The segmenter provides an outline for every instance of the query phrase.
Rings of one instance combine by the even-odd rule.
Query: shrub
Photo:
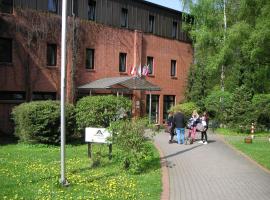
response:
[[[76,109],[76,122],[79,130],[84,130],[84,128],[89,127],[108,127],[111,122],[124,117],[131,109],[131,101],[128,99],[124,97],[118,96],[108,95],[106,96],[91,96],[85,97],[81,99],[77,102]]]
[[[224,92],[219,90],[220,91],[214,91],[209,94],[204,100],[204,104],[205,108],[211,117],[215,118],[215,119],[224,124],[228,122],[229,109],[231,108],[232,104],[232,94],[228,92]]]
[[[230,127],[234,128],[238,131],[243,132],[248,132],[250,131],[250,127],[252,122],[255,122],[256,118],[253,114],[252,111],[252,104],[251,102],[252,98],[252,94],[250,90],[246,87],[244,86],[240,86],[242,87],[237,88],[233,94],[233,99],[232,97],[233,103],[231,108],[229,111],[229,118],[230,124],[229,122]]]
[[[15,123],[15,135],[19,137],[20,141],[28,143],[35,143],[58,144],[60,141],[60,103],[57,101],[34,101],[36,102],[25,103],[21,104],[13,109],[12,114],[13,119]],[[75,122],[75,114],[73,105],[68,104],[70,105],[66,105],[66,133],[67,141],[73,133]]]
[[[121,151],[118,155],[123,164],[124,169],[129,169],[131,172],[138,173],[142,171],[144,162],[152,151],[149,151],[146,138],[144,136],[144,131],[148,124],[148,120],[146,119],[124,120],[119,120],[112,123],[109,129],[113,134],[112,140],[113,144],[118,146]]]
[[[255,94],[252,100],[252,108],[253,114],[256,119],[256,123],[257,129],[270,129],[270,94],[257,94],[256,96]]]
[[[179,112],[182,112],[185,116],[186,117],[190,117],[192,114],[193,110],[197,110],[199,112],[200,109],[199,108],[194,102],[188,102],[186,103],[178,104],[174,106],[169,110],[175,112],[181,111]]]

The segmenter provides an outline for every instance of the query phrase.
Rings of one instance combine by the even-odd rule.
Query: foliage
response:
[[[89,159],[87,156],[87,149],[86,145],[66,145],[66,172],[65,176],[70,184],[69,187],[59,187],[59,181],[60,167],[59,147],[43,145],[32,145],[18,144],[16,145],[10,145],[0,146],[0,156],[1,160],[0,177],[0,199],[38,199],[42,200],[51,199],[90,199],[94,200],[99,199],[123,200],[142,199],[159,199],[161,192],[161,179],[159,155],[155,147],[151,144],[149,149],[153,155],[147,165],[147,170],[143,174],[137,175],[131,175],[120,168],[120,162],[114,158],[118,150],[117,146],[113,147],[113,160],[108,160],[108,147],[105,145],[93,145],[93,156],[100,147],[102,160],[100,167],[91,168],[89,165]]]
[[[148,123],[147,119],[136,119],[132,120],[119,120],[112,123],[109,129],[113,134],[112,141],[113,145],[115,145],[122,151],[118,155],[123,164],[124,169],[129,169],[132,173],[137,173],[141,172],[144,166],[144,162],[148,159],[149,156],[152,156],[149,150],[149,146],[145,144],[147,141],[144,135],[145,133],[145,129]]]
[[[15,135],[19,137],[20,141],[28,143],[39,143],[58,144],[60,141],[60,103],[57,101],[32,101],[34,102],[20,104],[20,105],[15,107],[12,112],[13,119],[15,123]],[[66,136],[68,140],[73,134],[74,129],[75,125],[75,114],[73,105],[67,104],[66,107],[66,114],[65,112],[66,120]]]
[[[255,122],[255,117],[252,112],[252,102],[251,104],[252,97],[251,90],[244,86],[240,86],[242,87],[237,88],[233,94],[232,100],[233,102],[232,106],[229,111],[230,114],[229,119],[230,123],[230,127],[233,127],[241,131],[245,131],[249,132],[250,130],[251,123]]]
[[[188,103],[184,103],[178,104],[174,106],[170,109],[170,111],[177,112],[178,112],[178,111],[183,113],[185,117],[189,117],[191,116],[193,111],[196,110],[199,112],[200,110],[198,106],[193,102],[186,102]]]
[[[228,112],[232,105],[232,94],[228,92],[223,92],[219,90],[214,90],[216,91],[212,91],[204,100],[204,105],[207,111],[211,117],[216,119],[220,122],[224,124],[224,123],[228,122],[228,117],[229,113]]]
[[[235,89],[244,85],[250,89],[252,93],[270,93],[270,67],[270,49],[270,1],[264,0],[254,0],[256,1],[247,0],[225,1],[225,13],[227,21],[227,26],[225,30],[224,25],[224,0],[199,0],[195,2],[190,0],[184,0],[189,3],[190,13],[194,20],[191,20],[192,23],[185,24],[194,43],[195,60],[194,65],[191,69],[189,76],[188,85],[186,95],[188,100],[196,102],[203,99],[215,88],[220,87],[221,81],[221,68],[224,67],[225,77],[224,82],[226,91],[233,93]]]
[[[258,129],[269,130],[270,128],[270,94],[259,94],[254,96],[252,100],[252,105],[253,107],[252,112],[256,119],[256,129]]]
[[[124,97],[118,96],[108,95],[106,96],[88,96],[81,99],[77,102],[76,109],[76,122],[79,130],[83,130],[87,127],[108,127],[111,122],[116,120],[120,118],[126,117],[126,116],[131,109],[131,101]]]

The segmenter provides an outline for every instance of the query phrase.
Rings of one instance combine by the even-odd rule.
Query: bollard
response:
[[[251,126],[251,132],[250,130],[251,134],[251,138],[254,139],[255,136],[254,135],[255,127],[253,122]]]

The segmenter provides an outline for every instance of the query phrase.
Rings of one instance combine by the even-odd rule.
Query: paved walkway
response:
[[[178,200],[270,200],[270,173],[265,171],[236,151],[227,146],[220,137],[213,134],[208,134],[209,142],[207,145],[195,143],[191,145],[179,145],[176,143],[168,144],[169,134],[163,132],[156,136],[155,137],[155,142],[163,154],[162,161],[165,168],[165,192],[170,194],[163,194],[163,199]],[[166,173],[169,184],[167,191],[166,190]]]

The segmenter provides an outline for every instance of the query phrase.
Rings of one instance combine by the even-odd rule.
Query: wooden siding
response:
[[[96,0],[96,22],[111,26],[117,27],[121,27],[120,21],[121,17],[121,12],[122,8],[128,9],[128,29],[135,30],[140,30],[144,32],[149,32],[149,15],[154,16],[154,30],[153,34],[164,37],[168,38],[172,38],[172,31],[173,21],[177,22],[177,35],[176,39],[181,41],[190,42],[188,38],[186,33],[182,29],[181,20],[182,16],[181,12],[176,11],[159,6],[154,5],[150,3],[147,3],[142,0]],[[43,11],[48,11],[48,0],[14,0],[15,7],[33,9]],[[77,17],[88,20],[88,0],[74,0],[74,3],[77,3]],[[69,16],[72,16],[72,1],[70,0],[68,2],[68,8],[67,12]],[[61,15],[61,6],[62,0],[58,0],[57,14]]]

